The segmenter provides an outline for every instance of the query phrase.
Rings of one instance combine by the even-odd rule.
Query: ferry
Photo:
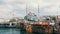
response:
[[[11,23],[5,22],[1,23],[0,22],[0,27],[11,27],[9,28],[13,27],[12,28],[16,27],[17,23],[15,22],[11,22],[13,23],[9,22]]]

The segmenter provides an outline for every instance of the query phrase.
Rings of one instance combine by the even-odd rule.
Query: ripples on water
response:
[[[0,28],[0,34],[20,34],[20,31],[18,29],[14,28]]]
[[[31,33],[27,33],[24,31],[20,31],[20,29],[14,28],[0,28],[0,34],[33,34]]]
[[[28,33],[24,31],[20,31],[20,29],[16,28],[0,28],[0,34],[34,34],[32,33]],[[36,34],[38,33],[33,33]]]
[[[0,28],[0,34],[33,34],[31,33],[27,33],[24,31],[20,31],[20,29],[14,28]]]

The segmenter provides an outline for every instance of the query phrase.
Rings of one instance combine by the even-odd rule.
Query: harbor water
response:
[[[13,28],[0,28],[0,34],[20,34],[20,33],[19,29]]]
[[[0,34],[33,34],[31,33],[27,33],[24,31],[20,31],[20,29],[16,28],[0,28]]]

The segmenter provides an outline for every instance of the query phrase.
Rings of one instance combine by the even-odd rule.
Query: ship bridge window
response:
[[[6,23],[2,24],[5,26],[9,26],[10,25]]]
[[[12,25],[15,25],[13,22]]]
[[[58,24],[59,24],[60,27],[60,20]]]
[[[0,24],[0,26],[2,25],[4,24]]]
[[[5,25],[9,25],[11,24],[7,24]]]

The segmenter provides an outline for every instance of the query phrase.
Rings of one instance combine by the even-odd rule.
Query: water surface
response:
[[[0,28],[0,34],[20,34],[20,29],[14,28]]]

